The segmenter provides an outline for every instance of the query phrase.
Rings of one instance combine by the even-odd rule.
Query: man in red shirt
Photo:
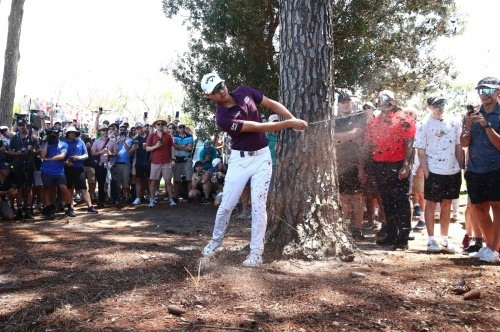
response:
[[[176,204],[173,198],[173,190],[171,181],[173,164],[173,157],[175,154],[175,150],[172,136],[164,130],[167,125],[166,120],[157,120],[151,125],[156,131],[148,136],[146,143],[146,151],[151,153],[151,166],[149,192],[150,192],[150,200],[149,207],[154,207],[155,205],[154,194],[162,177],[165,181],[165,187],[170,199],[169,200],[170,206],[175,206]]]
[[[377,241],[378,245],[393,245],[394,250],[399,249],[404,250],[408,248],[408,238],[411,228],[411,209],[409,199],[409,175],[414,154],[413,143],[416,129],[414,120],[403,112],[398,106],[393,91],[385,90],[379,93],[379,104],[381,115],[370,119],[367,125],[365,133],[365,151],[374,163],[372,169],[382,201],[386,218],[386,237]],[[365,176],[363,166],[360,170],[360,178],[363,182]]]

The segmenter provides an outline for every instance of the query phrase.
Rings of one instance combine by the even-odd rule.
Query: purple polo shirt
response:
[[[236,105],[229,108],[219,105],[218,104],[215,116],[217,125],[231,136],[232,140],[231,148],[235,150],[250,151],[255,151],[263,148],[267,146],[267,141],[265,133],[251,132],[241,132],[244,121],[248,121],[261,122],[261,117],[257,107],[262,101],[264,96],[262,92],[247,86],[241,86],[229,93],[235,101]]]

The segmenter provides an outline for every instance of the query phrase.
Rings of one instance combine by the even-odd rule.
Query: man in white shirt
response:
[[[460,142],[461,125],[458,120],[449,115],[444,114],[446,99],[438,94],[427,99],[430,115],[424,119],[418,128],[414,145],[418,152],[420,167],[424,174],[425,179],[424,190],[424,197],[426,201],[425,210],[426,225],[429,238],[427,248],[428,252],[440,252],[441,248],[449,252],[456,252],[448,240],[448,231],[450,220],[451,204],[452,200],[458,198],[462,179],[461,175],[462,153]],[[441,206],[440,218],[441,236],[440,244],[434,239],[434,213],[438,202]]]

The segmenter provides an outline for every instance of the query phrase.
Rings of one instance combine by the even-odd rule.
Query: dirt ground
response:
[[[321,262],[310,262],[295,260],[277,261],[265,256],[265,264],[259,268],[246,268],[241,265],[247,253],[244,249],[249,240],[250,222],[233,219],[223,249],[213,258],[200,260],[200,251],[210,238],[215,214],[215,207],[183,203],[172,209],[163,201],[155,209],[128,207],[121,210],[105,209],[98,215],[87,216],[83,207],[77,207],[77,218],[68,219],[60,215],[55,221],[47,222],[38,219],[27,223],[6,222],[0,223],[0,331],[317,331],[500,331],[500,266],[486,264],[459,254],[426,254],[426,234],[418,233],[407,252],[393,252],[374,245],[374,231],[362,244],[353,263],[345,263],[335,259]],[[470,287],[480,291],[480,299],[466,301],[449,289],[461,275]],[[457,247],[463,235],[462,224],[456,223],[451,227]],[[169,304],[185,310],[181,316],[169,313]]]

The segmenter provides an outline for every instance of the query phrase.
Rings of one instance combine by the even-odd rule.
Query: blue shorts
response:
[[[51,175],[42,173],[42,182],[45,189],[48,189],[53,186],[66,185],[66,179],[65,175]]]

